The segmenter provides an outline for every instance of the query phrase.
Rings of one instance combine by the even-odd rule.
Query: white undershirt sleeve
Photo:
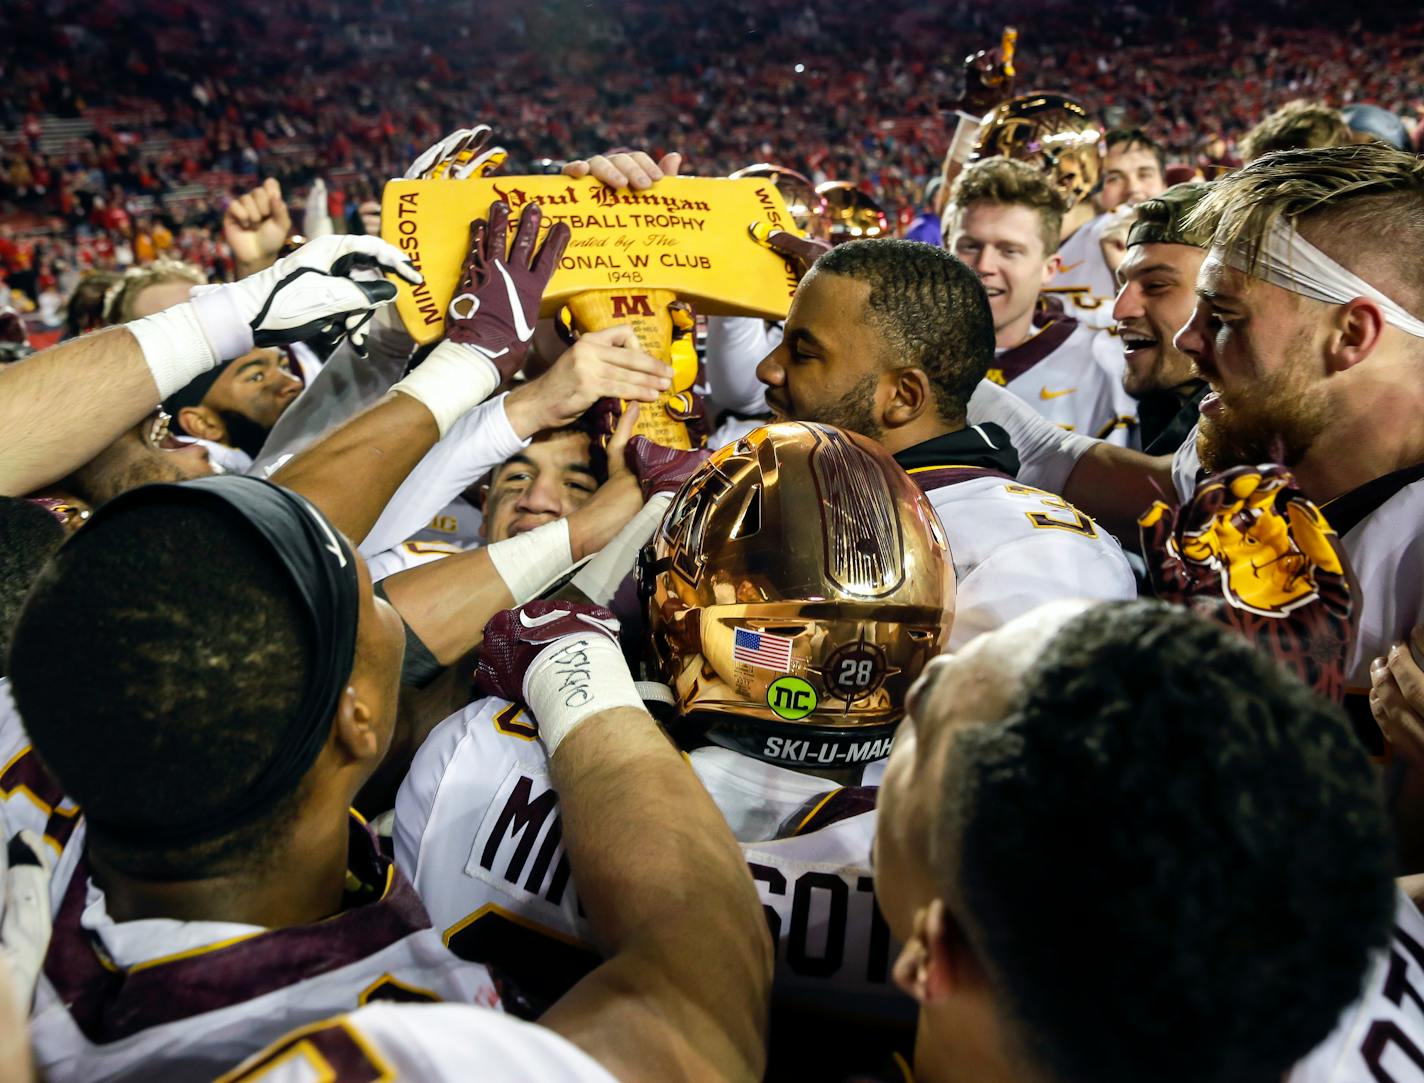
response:
[[[453,424],[446,436],[436,443],[400,486],[359,548],[362,555],[368,557],[397,545],[423,527],[454,498],[489,471],[528,445],[529,441],[521,438],[512,429],[504,409],[506,395],[502,394],[471,410]]]

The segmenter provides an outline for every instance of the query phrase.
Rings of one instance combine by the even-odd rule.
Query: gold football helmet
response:
[[[759,163],[733,172],[728,179],[755,178],[768,179],[782,196],[797,228],[804,233],[821,240],[829,240],[830,223],[828,219],[826,202],[809,179],[795,170],[771,163]]]
[[[1060,94],[1036,92],[1010,99],[994,107],[984,118],[970,162],[998,155],[1027,162],[1049,174],[1070,209],[1093,191],[1098,183],[1101,167],[1101,131],[1081,103]]]
[[[640,586],[647,601],[654,670],[671,690],[677,712],[714,742],[771,762],[825,768],[851,766],[885,757],[910,685],[947,640],[954,610],[955,576],[941,525],[928,499],[881,445],[827,425],[785,421],[761,428],[716,452],[679,490],[640,564]]]
[[[850,240],[892,236],[886,215],[874,199],[850,183],[842,181],[827,181],[814,189],[825,201],[830,227],[830,243],[836,245]]]

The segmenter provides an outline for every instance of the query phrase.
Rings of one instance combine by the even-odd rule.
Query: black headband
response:
[[[294,790],[311,767],[328,738],[340,696],[347,685],[354,662],[360,598],[355,559],[347,542],[305,498],[264,480],[240,475],[223,475],[174,484],[147,485],[118,496],[100,509],[85,530],[93,533],[116,510],[143,504],[218,503],[239,514],[265,541],[290,578],[309,626],[314,648],[299,707],[270,758],[244,790],[222,806],[201,817],[165,824],[90,818],[91,828],[112,841],[145,846],[183,846],[221,837],[256,820]]]

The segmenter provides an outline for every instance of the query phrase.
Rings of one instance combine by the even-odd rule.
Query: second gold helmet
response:
[[[985,116],[970,161],[999,156],[1025,161],[1049,175],[1070,209],[1093,191],[1097,185],[1101,171],[1100,130],[1081,103],[1060,94],[1036,92],[1010,99],[996,106]]]
[[[833,245],[852,240],[891,236],[888,220],[880,205],[870,196],[849,182],[829,181],[817,186],[816,191],[825,201],[827,217],[830,224],[830,241]]]

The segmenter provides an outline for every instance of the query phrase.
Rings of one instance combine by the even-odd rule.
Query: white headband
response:
[[[1250,266],[1243,250],[1237,247],[1213,246],[1209,254],[1219,262],[1296,294],[1329,303],[1343,304],[1357,298],[1366,298],[1376,304],[1384,314],[1387,323],[1414,337],[1424,338],[1424,321],[1417,319],[1364,280],[1342,266],[1303,237],[1284,218],[1277,218],[1257,256],[1254,267]]]

